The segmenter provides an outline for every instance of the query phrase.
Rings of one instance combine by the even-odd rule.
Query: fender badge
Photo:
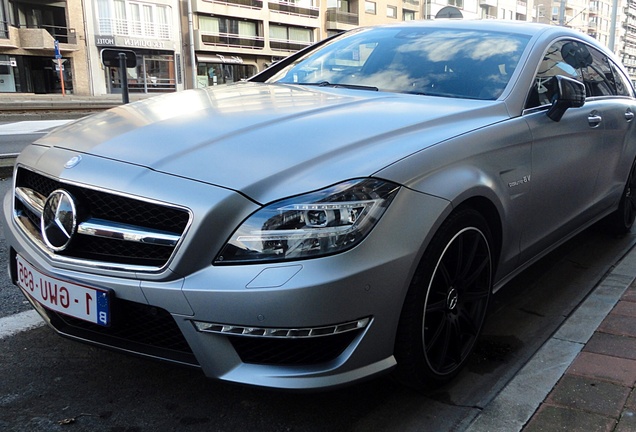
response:
[[[65,163],[64,168],[69,169],[74,167],[78,165],[82,159],[83,158],[79,155],[73,157]]]

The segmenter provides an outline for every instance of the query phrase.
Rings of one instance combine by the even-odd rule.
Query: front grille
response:
[[[354,340],[361,330],[357,330],[322,337],[293,339],[289,338],[280,339],[237,336],[229,336],[228,338],[243,362],[255,364],[285,366],[299,366],[323,363],[337,358]]]
[[[190,214],[185,210],[164,205],[132,198],[61,182],[23,168],[19,168],[16,177],[16,187],[34,192],[45,199],[56,189],[63,189],[69,192],[77,202],[79,217],[78,222],[94,219],[114,224],[122,224],[142,230],[172,234],[178,237],[182,236],[190,220]],[[161,268],[166,264],[174,252],[176,245],[170,245],[128,241],[117,238],[111,238],[94,235],[82,235],[78,233],[65,250],[56,252],[56,255],[79,260],[89,260],[111,264],[147,267],[152,269]],[[40,232],[40,215],[16,197],[15,202],[16,215],[25,216],[20,219],[23,224],[29,224],[27,231],[43,244]]]
[[[70,317],[35,305],[48,316],[52,325],[62,334],[114,348],[158,358],[196,366],[198,362],[173,318],[166,310],[151,306],[119,299],[115,299],[112,309],[114,311],[111,327],[105,327],[89,322]]]

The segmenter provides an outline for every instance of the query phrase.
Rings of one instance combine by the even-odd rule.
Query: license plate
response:
[[[19,255],[17,255],[17,282],[24,292],[36,301],[47,308],[63,314],[104,326],[110,326],[110,298],[109,291],[86,286],[63,280],[44,274]]]

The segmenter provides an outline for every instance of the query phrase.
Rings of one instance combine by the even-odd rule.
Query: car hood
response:
[[[416,152],[454,136],[509,118],[504,104],[500,102],[467,100],[355,90],[254,83],[239,84],[186,91],[152,98],[121,106],[80,120],[58,129],[38,140],[35,144],[55,147],[120,161],[238,191],[260,203],[324,187],[345,179],[367,176]]]

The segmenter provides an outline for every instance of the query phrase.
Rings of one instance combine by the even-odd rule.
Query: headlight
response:
[[[396,194],[399,187],[395,184],[375,179],[348,181],[322,190],[283,200],[264,207],[253,214],[237,229],[218,255],[215,264],[292,260],[317,257],[342,252],[355,246],[368,234],[378,221]]]

